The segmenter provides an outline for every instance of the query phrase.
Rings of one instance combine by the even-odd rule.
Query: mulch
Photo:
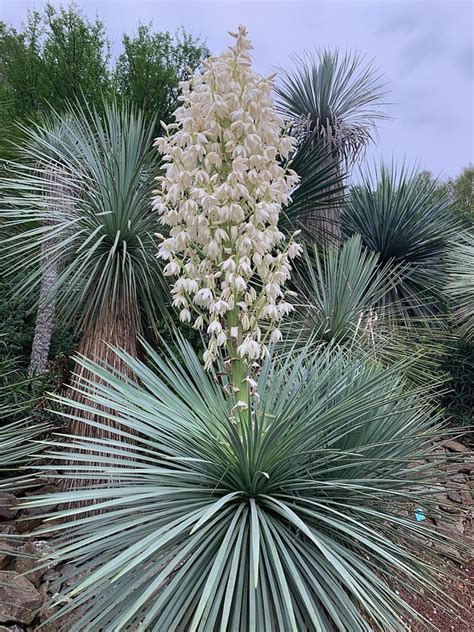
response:
[[[421,595],[408,594],[401,590],[401,594],[410,605],[421,614],[440,632],[474,632],[474,559],[466,565],[450,564],[450,578],[443,580],[445,592],[458,604],[456,615],[447,611],[442,607],[436,606]],[[411,632],[428,632],[428,625],[420,622],[414,622],[406,628]]]

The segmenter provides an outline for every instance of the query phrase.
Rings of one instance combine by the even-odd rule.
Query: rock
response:
[[[36,518],[29,516],[24,516],[16,521],[16,526],[20,534],[26,534],[30,533],[40,526],[42,522],[41,518]]]
[[[437,445],[432,449],[431,449],[427,457],[427,461],[441,464],[441,463],[445,462],[447,454],[447,450],[441,445]]]
[[[12,621],[18,623],[29,624],[33,621],[38,610],[42,604],[41,596],[30,581],[14,572],[8,571],[0,571],[0,623],[4,623]]]
[[[442,510],[448,513],[453,514],[458,514],[463,509],[459,507],[449,503],[446,503],[441,506]]]
[[[410,463],[407,464],[407,469],[419,468],[426,464],[426,461],[422,460],[417,460],[419,461],[414,461]]]
[[[35,477],[35,484],[37,488],[44,487],[48,485],[55,485],[56,489],[60,486],[61,478],[56,470],[50,470],[42,472],[41,476]],[[24,494],[28,496],[28,493]]]
[[[463,502],[463,498],[459,492],[455,490],[450,490],[447,495],[450,500],[456,503],[458,503],[462,504]]]
[[[57,609],[51,607],[41,612],[38,618],[41,632],[69,632],[74,622],[77,621],[78,615],[78,611],[73,611],[66,614],[57,619],[51,620],[50,619]]]
[[[0,524],[0,536],[5,535],[18,535],[18,532],[14,523],[10,522],[11,523],[6,523]]]
[[[448,449],[449,451],[459,453],[464,453],[468,452],[468,448],[459,442],[454,440],[449,439],[447,440],[442,441],[442,445]]]
[[[12,554],[15,553],[16,549],[12,542],[0,541],[0,569],[6,569],[11,563],[13,561]]]
[[[30,541],[18,549],[18,553],[26,555],[16,557],[14,569],[17,573],[26,576],[37,588],[41,584],[41,580],[47,571],[49,566],[38,567],[44,559],[52,550],[50,544],[44,541]]]
[[[454,474],[456,475],[451,476],[449,480],[454,483],[457,483],[463,487],[463,488],[466,487],[467,481],[465,476],[461,473]]]
[[[443,554],[459,561],[463,561],[463,556],[460,550],[455,547],[443,542],[437,542],[435,546],[436,550]]]
[[[430,498],[434,498],[441,504],[447,501],[447,491],[443,484],[435,483],[433,486],[425,489],[425,494]]]
[[[25,492],[25,501],[32,498],[34,499],[35,496],[44,496],[49,494],[58,493],[58,486],[50,483],[46,484],[41,487],[26,491]],[[43,513],[48,511],[57,505],[48,505],[50,506],[45,506],[41,508],[34,508],[36,509],[40,509]]]
[[[468,460],[463,462],[448,462],[442,466],[445,471],[449,474],[451,473],[453,474],[460,473],[469,474],[474,471],[474,460]]]
[[[464,520],[462,516],[457,516],[450,519],[446,516],[446,519],[442,518],[436,518],[436,525],[439,531],[449,537],[457,539],[459,535],[464,535]]]
[[[0,520],[12,520],[17,515],[18,511],[17,507],[18,501],[14,495],[7,492],[0,491]]]
[[[48,595],[49,587],[49,582],[45,581],[43,581],[38,588],[38,591],[41,597],[43,603],[47,603],[46,602],[49,598],[49,593]]]
[[[17,528],[20,533],[30,533],[42,524],[43,516],[53,510],[58,505],[50,505],[39,507],[28,507],[22,508],[22,515],[17,521]],[[52,485],[48,485],[46,486],[26,493],[24,501],[26,502],[31,499],[33,500],[35,496],[43,495],[57,492],[57,487]]]
[[[467,506],[471,505],[471,496],[467,479],[462,473],[458,473],[452,476],[451,476],[447,483],[447,490],[448,496],[452,501],[463,504]]]
[[[466,526],[465,524],[464,535],[469,543],[470,542],[474,541],[474,522],[470,521]],[[474,550],[471,546],[471,552],[474,553]]]
[[[52,582],[57,581],[61,574],[61,567],[58,565],[53,567],[49,567],[43,577],[43,580],[48,582]]]

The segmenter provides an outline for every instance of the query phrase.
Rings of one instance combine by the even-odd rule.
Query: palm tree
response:
[[[312,217],[316,214],[320,217],[330,205],[340,205],[347,199],[344,184],[345,174],[341,171],[338,158],[330,153],[326,142],[315,142],[315,134],[313,133],[299,143],[288,164],[298,175],[300,179],[291,196],[291,201],[280,217],[280,228],[290,233],[297,228],[303,230],[302,238],[313,242],[313,234],[310,229]]]
[[[361,55],[323,49],[294,58],[295,69],[281,71],[282,82],[275,88],[279,110],[292,122],[293,133],[303,141],[312,136],[313,147],[323,142],[328,150],[327,155],[337,159],[341,172],[357,159],[369,142],[373,141],[377,122],[386,118],[381,108],[385,93],[381,75],[371,62],[367,63]],[[325,241],[338,242],[340,238],[340,204],[336,200],[324,209],[318,209],[306,220],[310,227],[324,236]]]
[[[125,349],[132,355],[137,355],[137,335],[155,325],[162,300],[162,277],[156,258],[155,233],[158,221],[150,203],[158,161],[157,153],[152,147],[154,121],[145,121],[143,114],[126,106],[105,105],[103,117],[95,110],[76,105],[70,108],[63,122],[66,137],[75,141],[57,143],[54,160],[63,168],[51,178],[51,171],[45,165],[50,155],[47,129],[39,126],[31,129],[26,141],[36,166],[11,163],[9,176],[2,184],[7,193],[0,216],[15,232],[3,245],[2,259],[18,277],[18,292],[35,292],[49,274],[48,297],[57,301],[57,318],[74,323],[81,331],[79,354],[96,358],[120,370],[122,365],[110,351],[109,344]],[[89,375],[78,368],[76,379],[88,380]],[[72,433],[80,432],[80,424],[70,423]],[[106,429],[95,430],[100,435],[106,435]],[[51,268],[60,271],[52,276]]]

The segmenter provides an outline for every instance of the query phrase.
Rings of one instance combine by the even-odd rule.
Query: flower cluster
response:
[[[175,123],[163,126],[167,134],[154,143],[163,156],[164,175],[159,176],[154,206],[161,215],[161,222],[169,228],[169,237],[162,239],[158,256],[167,261],[164,274],[178,277],[172,289],[174,305],[180,310],[180,319],[199,329],[206,328],[209,340],[205,358],[207,366],[214,360],[221,346],[238,357],[253,361],[265,354],[267,337],[276,342],[281,336],[277,322],[294,308],[286,299],[283,286],[290,276],[290,262],[300,251],[300,246],[291,239],[288,243],[278,227],[280,210],[290,201],[290,193],[298,180],[296,173],[280,166],[293,149],[294,139],[283,133],[284,122],[274,109],[271,95],[274,77],[263,78],[252,70],[249,51],[252,47],[246,36],[246,29],[240,26],[237,34],[231,33],[237,42],[221,55],[206,61],[202,72],[182,83],[181,105],[175,112]]]

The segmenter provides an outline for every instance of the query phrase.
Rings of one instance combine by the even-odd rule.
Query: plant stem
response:
[[[237,308],[234,308],[228,316],[226,329],[229,331],[236,328],[238,333],[236,337],[232,337],[228,345],[228,349],[230,356],[230,380],[234,390],[237,395],[237,400],[249,404],[249,384],[247,380],[249,367],[248,362],[245,358],[240,358],[238,354],[237,350],[242,341],[242,328],[238,321]],[[240,408],[239,415],[242,420],[246,417],[246,411]]]

